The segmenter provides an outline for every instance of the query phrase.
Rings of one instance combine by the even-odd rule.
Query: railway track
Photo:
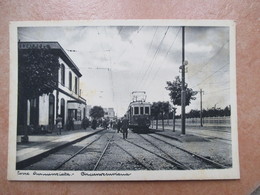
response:
[[[134,159],[136,163],[140,165],[147,170],[154,170],[154,168],[148,165],[147,165],[139,160],[137,160],[139,159],[133,156],[135,155],[133,155],[121,146],[115,143],[114,142],[115,145],[127,154],[132,158]]]
[[[170,164],[174,166],[175,167],[174,169],[182,170],[186,170],[190,169],[190,168],[186,166],[182,163],[175,159],[171,157],[170,156],[166,157],[162,155],[160,155],[156,153],[151,150],[144,147],[131,141],[127,140],[125,141],[139,148],[140,149],[149,153],[164,161],[165,161]],[[153,170],[156,168],[152,168]],[[168,155],[165,153],[164,153],[164,154]]]
[[[95,143],[99,140],[105,135],[107,134],[106,132],[102,132],[102,133],[99,137],[95,139],[85,146],[80,149],[68,158],[66,159],[61,163],[54,168],[54,170],[58,170],[67,163],[74,159],[75,158],[80,154],[82,153]],[[91,169],[94,170],[92,171],[97,170],[97,169],[102,159],[110,144],[113,138],[115,133],[114,132],[111,138],[108,138],[107,136],[107,140],[108,140],[105,146],[101,152],[100,152],[101,154],[98,159],[93,168]],[[99,151],[96,151],[96,153],[99,153]]]
[[[153,143],[147,139],[143,136],[139,134],[139,136],[143,138],[146,142],[150,143],[153,147],[156,147],[159,151],[170,159],[175,162],[178,167],[183,170],[186,170],[193,169],[189,167],[184,164],[171,156],[164,150],[158,147]]]
[[[228,167],[217,162],[209,159],[197,154],[180,147],[174,144],[168,142],[159,138],[158,137],[159,134],[156,136],[151,135],[147,134],[148,137],[153,138],[153,139],[171,147],[175,148],[175,153],[171,155],[180,156],[185,156],[185,158],[181,160],[177,160],[180,162],[183,164],[191,169],[223,169],[228,168]],[[151,141],[146,138],[143,137],[145,136],[140,135],[143,139],[147,141],[154,146],[154,147],[159,149],[158,145],[155,144]],[[173,158],[176,159],[176,158],[177,157]],[[183,162],[180,161],[185,161]]]
[[[28,168],[30,170],[41,170],[41,166],[45,170],[87,170],[91,171],[106,170],[187,170],[210,169],[222,169],[227,168],[226,166],[182,148],[178,145],[173,144],[169,141],[170,137],[166,138],[162,138],[161,135],[153,134],[154,135],[146,134],[130,134],[130,139],[124,140],[122,139],[121,134],[117,134],[116,131],[102,131],[101,133],[75,143],[54,153]]]
[[[85,150],[90,146],[96,142],[107,133],[102,132],[102,133],[99,137],[95,139],[91,142],[85,146],[80,149],[68,158],[66,159],[61,163],[54,168],[54,170],[58,170],[59,169],[68,162],[74,158]],[[97,163],[94,168],[99,164]],[[108,144],[110,141],[109,139],[109,141]],[[106,146],[105,149],[107,148]],[[103,155],[103,152],[102,153]]]
[[[101,155],[98,160],[93,169],[93,171],[95,171],[99,165],[104,155],[108,148],[108,147],[113,139],[114,135],[116,134],[114,132],[112,136],[110,140],[109,138],[108,141],[104,149],[103,150]]]

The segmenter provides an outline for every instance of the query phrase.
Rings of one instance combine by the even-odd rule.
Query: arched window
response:
[[[78,79],[79,78],[75,77],[75,92],[77,95],[78,91]]]
[[[61,64],[61,84],[64,85],[65,85],[65,68],[64,64]]]
[[[73,73],[69,72],[69,89],[72,90],[72,74]]]

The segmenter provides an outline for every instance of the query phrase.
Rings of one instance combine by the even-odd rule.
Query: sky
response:
[[[165,89],[167,81],[174,81],[176,76],[182,76],[178,69],[182,63],[182,29],[178,26],[79,26],[57,27],[51,27],[19,27],[18,32],[18,39],[21,41],[57,41],[67,53],[78,67],[83,76],[80,78],[81,96],[87,100],[87,104],[93,106],[97,105],[106,108],[110,107],[114,108],[118,117],[124,115],[131,100],[131,93],[134,91],[145,91],[147,96],[146,102],[170,101],[169,92]],[[203,90],[202,100],[204,109],[215,107],[223,108],[230,105],[230,76],[229,27],[192,27],[185,27],[185,59],[188,63],[185,75],[188,87],[196,91]],[[186,109],[187,112],[192,109],[200,109],[200,96],[198,92],[196,97]],[[177,108],[177,114],[180,114],[180,106],[173,106]]]

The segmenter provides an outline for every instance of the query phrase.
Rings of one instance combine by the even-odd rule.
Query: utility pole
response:
[[[175,120],[176,108],[173,107],[173,132],[175,132]]]
[[[203,127],[202,114],[203,110],[202,109],[202,94],[204,91],[203,92],[201,88],[200,90],[200,126]]]
[[[186,95],[185,84],[185,67],[187,64],[187,62],[185,60],[185,28],[183,25],[182,30],[182,61],[181,70],[182,76],[181,93],[181,130],[182,134],[185,134],[185,112],[186,100],[185,93]]]

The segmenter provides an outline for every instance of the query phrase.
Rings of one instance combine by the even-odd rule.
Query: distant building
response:
[[[115,119],[115,113],[114,108],[103,108],[105,113],[104,116],[104,118],[109,118],[110,120]]]
[[[86,108],[86,116],[89,120],[90,118],[90,111],[92,107],[91,105],[87,105]]]
[[[52,94],[45,94],[39,97],[29,100],[28,99],[28,104],[27,109],[18,109],[18,132],[19,130],[19,126],[24,125],[30,125],[36,128],[43,128],[49,130],[53,130],[55,127],[57,115],[61,115],[63,124],[66,129],[70,120],[74,120],[75,128],[79,128],[82,120],[86,115],[86,100],[81,97],[80,93],[79,80],[82,75],[77,67],[72,60],[58,42],[18,42],[18,54],[20,50],[32,49],[39,50],[46,47],[50,49],[55,56],[57,54],[60,65],[58,72],[58,82],[56,87]],[[27,123],[23,125],[24,121],[22,115],[26,115],[27,119]],[[20,102],[18,100],[18,108]]]
[[[114,108],[103,108],[104,112],[104,118],[109,118],[110,120],[115,119],[115,113]],[[91,105],[87,105],[86,108],[86,117],[90,119],[91,119],[90,112],[90,111],[93,107]]]

